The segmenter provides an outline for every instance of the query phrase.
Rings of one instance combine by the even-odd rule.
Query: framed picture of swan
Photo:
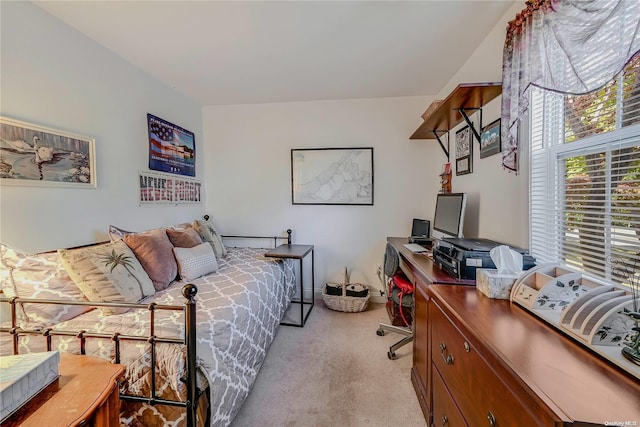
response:
[[[95,147],[94,139],[7,118],[0,116],[0,176],[2,184],[86,188],[96,188]]]

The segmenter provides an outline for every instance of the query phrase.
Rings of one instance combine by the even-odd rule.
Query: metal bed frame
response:
[[[86,355],[86,340],[96,338],[109,339],[113,341],[115,346],[115,356],[113,363],[120,364],[120,343],[124,341],[133,341],[148,342],[151,347],[151,388],[149,396],[143,396],[131,395],[120,392],[120,399],[124,401],[133,401],[142,402],[152,405],[167,405],[186,408],[186,423],[188,427],[196,427],[198,400],[204,390],[197,388],[196,361],[196,303],[197,287],[192,284],[185,284],[182,289],[182,294],[185,299],[184,305],[165,305],[153,303],[148,304],[95,302],[22,298],[16,297],[12,298],[0,297],[0,303],[9,303],[11,310],[11,327],[0,327],[0,333],[9,333],[12,337],[14,355],[19,354],[19,337],[27,335],[39,335],[45,337],[47,350],[52,352],[52,336],[68,336],[77,337],[80,341],[80,354]],[[124,335],[117,332],[112,334],[79,330],[67,330],[47,328],[43,329],[26,329],[18,326],[16,308],[18,304],[35,304],[75,305],[96,307],[109,307],[148,310],[150,318],[150,329],[148,335]],[[156,392],[156,346],[159,342],[186,346],[186,375],[180,379],[187,386],[185,402],[158,398]],[[155,331],[155,314],[157,310],[184,311],[184,339],[156,336]],[[273,239],[275,248],[279,240],[286,240],[289,245],[292,240],[292,230],[288,228],[286,237],[280,236],[221,236],[222,238],[243,239]],[[205,425],[209,425],[208,416]]]

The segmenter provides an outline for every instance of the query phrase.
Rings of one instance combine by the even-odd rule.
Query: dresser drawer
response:
[[[433,427],[463,427],[467,426],[454,401],[436,369],[434,368],[432,372],[433,380],[432,386],[433,388]]]
[[[432,340],[431,346],[433,363],[442,376],[443,381],[467,422],[471,426],[541,426],[549,424],[533,417],[517,396],[522,390],[511,389],[504,383],[465,337],[434,303],[429,310],[431,324]]]

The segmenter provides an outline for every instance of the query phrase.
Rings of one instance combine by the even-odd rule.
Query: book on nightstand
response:
[[[52,352],[34,353],[0,357],[0,422],[4,422],[8,417],[59,377],[59,352],[53,350]]]

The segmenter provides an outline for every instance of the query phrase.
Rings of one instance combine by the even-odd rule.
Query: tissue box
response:
[[[52,352],[36,353],[8,356],[1,356],[0,361],[0,422],[4,422],[9,416],[47,386],[59,377],[58,367],[59,361],[59,354],[56,350]]]
[[[489,298],[502,299],[509,299],[511,290],[514,283],[520,275],[518,274],[501,274],[495,269],[476,269],[476,286],[478,290]]]

